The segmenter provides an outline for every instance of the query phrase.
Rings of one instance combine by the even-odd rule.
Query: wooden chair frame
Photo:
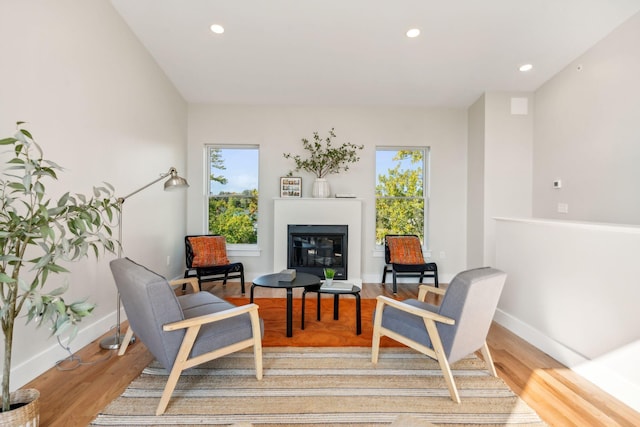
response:
[[[257,304],[249,304],[207,315],[200,316],[163,325],[163,331],[173,331],[186,328],[186,333],[166,384],[156,411],[156,416],[164,413],[181,374],[185,370],[198,365],[249,347],[253,347],[256,377],[260,381],[263,375],[261,330]],[[189,357],[201,326],[244,314],[249,312],[252,329],[252,338],[245,340],[217,350],[194,357]],[[199,292],[200,288],[197,278],[187,278],[170,281],[170,286],[190,285],[194,292]],[[119,355],[123,355],[134,333],[132,329],[128,328],[124,341],[118,353]]]
[[[380,340],[382,336],[387,336],[392,339],[418,351],[438,361],[440,367],[442,371],[450,393],[451,399],[460,404],[460,399],[450,366],[445,353],[437,328],[437,322],[451,325],[455,324],[455,320],[430,311],[421,309],[384,296],[378,296],[377,301],[372,340],[372,363],[377,364],[379,356]],[[432,348],[426,346],[388,329],[382,327],[382,317],[385,304],[422,318],[432,343]],[[486,341],[480,349],[485,363],[492,376],[497,377],[497,373]],[[425,285],[420,285],[418,299],[424,302],[429,292],[443,295],[447,292],[443,289],[435,288]]]

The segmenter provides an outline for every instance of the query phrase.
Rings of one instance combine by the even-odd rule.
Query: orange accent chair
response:
[[[216,235],[187,235],[185,239],[186,270],[184,276],[186,278],[193,277],[197,277],[199,286],[201,290],[202,282],[223,281],[223,286],[226,286],[228,279],[240,278],[242,296],[245,294],[245,287],[244,268],[242,263],[238,262],[233,263],[229,261],[226,251],[226,240],[224,236]]]
[[[385,236],[385,264],[383,271],[381,283],[384,285],[386,280],[386,274],[391,271],[393,279],[393,294],[397,294],[397,277],[419,277],[419,283],[423,283],[424,277],[433,277],[435,287],[439,288],[437,264],[432,262],[425,262],[420,241],[418,235],[392,235],[390,234]]]

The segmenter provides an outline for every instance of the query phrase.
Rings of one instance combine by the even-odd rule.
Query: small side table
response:
[[[356,334],[361,335],[361,305],[360,292],[361,288],[355,285],[352,285],[351,289],[322,289],[321,285],[305,286],[302,296],[302,305],[301,309],[302,313],[301,325],[301,329],[304,330],[305,314],[305,297],[308,292],[312,292],[317,293],[317,320],[321,320],[321,294],[334,294],[334,320],[339,320],[339,299],[340,295],[354,295],[356,302]]]

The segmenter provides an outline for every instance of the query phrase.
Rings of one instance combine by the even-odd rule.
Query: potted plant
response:
[[[336,147],[332,145],[332,140],[336,135],[333,127],[329,132],[329,136],[323,140],[320,136],[318,132],[314,132],[312,142],[305,138],[302,139],[303,148],[309,152],[309,157],[305,158],[297,154],[285,153],[283,157],[293,159],[296,165],[295,171],[303,170],[312,173],[316,176],[313,192],[314,197],[329,197],[330,193],[329,187],[325,177],[330,174],[333,174],[348,170],[350,164],[361,160],[357,155],[358,150],[362,150],[365,145],[356,145],[348,142]]]
[[[331,268],[324,268],[325,283],[327,286],[331,286],[332,284],[332,282],[335,276],[335,270]]]
[[[12,394],[17,405],[21,395],[34,395],[21,390],[10,394],[10,379],[15,319],[23,312],[28,323],[32,322],[38,325],[49,324],[53,335],[69,334],[69,340],[75,336],[77,322],[92,312],[94,305],[85,301],[67,303],[62,296],[66,290],[66,285],[53,289],[44,289],[47,279],[56,274],[69,272],[60,262],[77,261],[92,252],[97,256],[100,248],[113,252],[118,242],[112,237],[111,222],[119,208],[111,186],[95,187],[93,197],[67,193],[55,201],[48,199],[44,181],[57,179],[57,172],[63,170],[59,165],[44,159],[42,150],[28,130],[23,128],[23,122],[18,122],[18,132],[12,137],[0,139],[0,145],[10,150],[2,150],[2,156],[5,160],[0,179],[0,319],[4,341],[4,351],[2,381],[2,408],[0,415],[0,425],[16,425],[21,409],[12,409]]]

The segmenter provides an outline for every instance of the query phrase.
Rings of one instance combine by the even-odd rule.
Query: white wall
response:
[[[468,147],[467,159],[468,157],[467,186],[468,195],[467,204],[467,266],[471,268],[484,266],[484,237],[485,219],[484,215],[485,179],[485,98],[483,94],[468,110],[469,118]]]
[[[640,411],[640,370],[637,363],[640,358],[640,311],[638,311],[640,266],[636,259],[640,249],[640,227],[534,219],[525,220],[499,219],[497,223],[496,254],[496,266],[509,274],[499,305],[497,320],[502,324],[625,403]],[[592,256],[596,252],[601,252],[597,257]]]
[[[529,93],[487,92],[469,108],[469,127],[468,150],[469,165],[467,214],[468,218],[468,250],[469,256],[467,267],[495,266],[495,224],[492,218],[496,216],[531,216],[531,192],[533,132],[533,95]]]
[[[497,267],[509,273],[497,319],[516,333],[578,372],[603,389],[640,411],[640,373],[637,364],[640,353],[640,339],[637,303],[639,299],[637,254],[640,250],[639,229],[618,224],[640,224],[640,200],[638,193],[640,146],[638,123],[640,116],[640,57],[637,45],[640,38],[640,13],[613,32],[536,91],[533,128],[532,209],[535,220],[529,219],[498,221],[495,258]],[[558,213],[558,203],[568,203],[568,214]],[[552,183],[560,178],[562,189],[554,189]],[[558,218],[577,221],[550,221]]]
[[[640,224],[640,198],[637,193],[640,179],[640,139],[638,129],[640,114],[640,56],[637,51],[640,38],[640,14],[637,14],[536,91],[533,210],[534,216],[539,217],[631,224]],[[568,214],[558,213],[557,203],[568,203]],[[562,189],[552,189],[552,181],[562,179]]]
[[[485,159],[484,222],[484,265],[495,265],[495,224],[492,218],[496,216],[518,216],[529,217],[532,213],[532,171],[533,129],[534,117],[532,105],[534,96],[529,93],[490,92],[485,94]],[[522,101],[527,107],[521,110],[513,105],[518,100]]]
[[[301,138],[311,138],[314,131],[324,134],[334,126],[337,136],[336,143],[349,142],[366,145],[360,154],[361,160],[347,172],[327,177],[333,192],[354,193],[363,200],[363,267],[362,277],[365,282],[380,282],[384,258],[374,256],[375,226],[374,188],[375,182],[375,146],[431,146],[431,165],[430,248],[444,279],[463,269],[466,264],[466,151],[467,117],[465,110],[413,108],[223,106],[189,105],[189,179],[192,184],[188,194],[188,231],[193,234],[205,231],[204,145],[208,143],[219,144],[260,144],[260,189],[259,244],[262,254],[258,257],[236,257],[244,263],[249,276],[271,272],[273,264],[273,198],[279,196],[279,177],[286,175],[294,166],[293,162],[283,157],[284,152],[302,153]],[[312,174],[300,173],[303,179],[303,197],[310,197],[313,179]],[[440,258],[440,252],[444,252],[445,258]]]
[[[56,161],[67,169],[57,182],[48,186],[54,200],[65,191],[90,193],[92,186],[106,181],[115,186],[118,196],[122,196],[151,181],[173,166],[186,173],[186,105],[153,60],[107,1],[61,0],[57,1],[2,1],[3,22],[0,28],[3,64],[0,69],[0,133],[2,137],[14,135],[16,121],[25,121],[49,159]],[[185,193],[164,193],[160,182],[124,203],[123,253],[170,277],[181,274],[184,262],[182,241],[185,229]],[[93,258],[69,265],[72,273],[66,277],[71,285],[66,297],[71,301],[85,298],[98,304],[93,315],[82,322],[80,336],[70,344],[74,352],[115,325],[116,291],[107,262],[115,256],[108,254],[97,261]],[[45,328],[38,330],[18,319],[14,344],[12,390],[17,388],[67,356]],[[51,279],[51,287],[58,285],[62,278]],[[166,265],[166,257],[171,256],[171,265]]]

